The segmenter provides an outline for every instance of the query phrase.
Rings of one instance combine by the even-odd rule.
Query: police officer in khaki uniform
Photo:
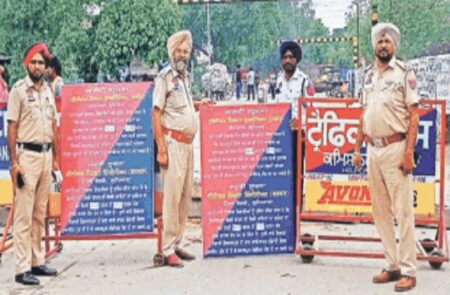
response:
[[[372,42],[376,57],[375,63],[366,70],[362,101],[363,112],[353,159],[353,164],[357,167],[361,166],[360,148],[364,139],[368,145],[368,177],[369,187],[372,199],[372,207],[375,224],[381,238],[385,256],[388,263],[387,267],[372,279],[374,283],[385,283],[396,280],[395,291],[408,291],[416,286],[416,254],[415,250],[413,196],[411,171],[415,168],[413,152],[416,141],[419,117],[418,112],[419,97],[416,88],[416,78],[414,72],[403,63],[395,58],[395,53],[400,41],[400,32],[395,25],[388,23],[380,23],[372,28]],[[399,225],[399,243],[397,248],[395,229],[395,218]]]
[[[184,266],[180,260],[194,260],[194,256],[182,249],[182,240],[192,195],[193,167],[193,148],[192,141],[198,129],[198,122],[196,114],[200,105],[210,104],[212,100],[206,99],[194,102],[192,98],[190,77],[187,68],[192,46],[192,37],[190,31],[181,31],[174,34],[168,39],[167,44],[170,65],[161,70],[155,82],[155,88],[153,94],[153,124],[155,140],[158,148],[157,159],[161,167],[163,187],[163,250],[166,262],[170,266],[179,267]]]
[[[45,252],[41,247],[41,243],[51,180],[52,169],[59,170],[56,132],[56,111],[54,97],[51,90],[43,79],[48,61],[49,55],[47,47],[44,43],[36,43],[29,47],[25,53],[23,63],[28,75],[14,85],[9,96],[7,115],[8,127],[7,138],[11,164],[10,171],[15,193],[14,222],[14,246],[16,262],[16,272],[15,281],[27,285],[39,285],[39,280],[34,276],[55,276],[57,271],[45,266]]]

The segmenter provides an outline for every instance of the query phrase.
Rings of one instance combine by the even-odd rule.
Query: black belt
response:
[[[41,153],[42,152],[46,152],[50,150],[52,145],[49,143],[42,144],[30,143],[17,143],[18,147],[27,150]]]

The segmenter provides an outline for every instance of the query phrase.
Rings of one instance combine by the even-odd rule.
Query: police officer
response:
[[[35,43],[26,50],[23,60],[23,65],[29,74],[14,85],[9,96],[7,113],[8,129],[7,135],[10,158],[10,173],[14,187],[15,195],[14,228],[14,244],[16,263],[16,272],[15,281],[27,285],[39,285],[39,280],[34,276],[56,276],[57,271],[45,266],[45,253],[41,246],[42,237],[51,179],[51,170],[59,170],[58,151],[57,152],[56,114],[55,101],[51,90],[43,79],[48,61],[49,55],[47,47],[44,43]]]
[[[297,146],[298,130],[300,126],[298,119],[298,99],[302,97],[313,96],[314,94],[314,89],[307,75],[300,70],[297,66],[300,62],[302,58],[302,51],[300,45],[293,41],[284,41],[280,47],[280,56],[282,67],[282,71],[278,74],[275,93],[276,93],[275,102],[287,102],[291,103],[292,109],[292,118],[290,122],[290,126],[293,131],[293,143],[294,155],[293,159],[294,173],[294,181],[297,181],[297,156],[298,144]],[[305,153],[305,145],[303,141],[302,146],[302,160],[304,159]],[[294,187],[294,196],[297,196],[297,184]],[[303,183],[301,180],[300,189],[300,193],[302,193]],[[305,114],[302,112],[302,121],[305,122]],[[305,135],[303,132],[303,139]]]
[[[416,88],[417,84],[415,74],[402,62],[395,58],[395,54],[400,42],[400,31],[395,25],[388,23],[378,23],[372,30],[372,43],[376,58],[374,64],[368,67],[365,73],[365,79],[362,100],[363,112],[353,159],[353,164],[357,167],[361,166],[360,148],[364,139],[368,144],[368,177],[369,187],[372,199],[372,208],[375,224],[382,241],[385,256],[388,263],[385,269],[372,278],[374,283],[384,283],[396,280],[395,291],[408,291],[416,286],[416,256],[415,249],[412,177],[411,172],[415,167],[413,154],[416,140],[419,117],[418,112],[419,97]],[[400,228],[398,250],[395,232],[395,218]]]
[[[166,262],[169,266],[178,267],[184,266],[180,260],[194,260],[195,256],[182,249],[182,240],[189,211],[192,194],[193,168],[193,139],[198,129],[198,123],[196,113],[201,105],[211,104],[211,100],[193,101],[192,97],[190,76],[187,67],[192,47],[192,37],[190,31],[179,31],[168,38],[167,45],[170,65],[161,70],[156,79],[153,97],[153,122],[154,134],[158,149],[157,160],[161,167],[163,187],[163,252]]]

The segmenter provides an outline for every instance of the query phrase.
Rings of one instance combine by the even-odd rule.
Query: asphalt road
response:
[[[198,222],[190,222],[186,238],[189,248],[198,257],[195,261],[186,263],[184,268],[154,267],[152,260],[156,250],[156,240],[100,241],[65,241],[63,250],[49,261],[50,266],[58,268],[60,274],[54,278],[41,278],[41,286],[25,287],[14,282],[14,259],[12,251],[4,253],[0,267],[0,294],[78,294],[129,294],[237,294],[241,295],[254,294],[280,295],[295,294],[381,294],[393,294],[394,283],[376,285],[371,282],[371,277],[384,267],[384,261],[380,259],[364,259],[325,257],[315,257],[311,264],[306,264],[293,254],[244,257],[212,258],[202,258],[201,230]],[[418,286],[407,294],[421,294],[446,295],[450,294],[449,265],[444,263],[440,270],[434,270],[425,262],[418,262]],[[304,225],[304,230],[313,234],[370,235],[375,235],[374,226],[365,224],[352,225],[309,223]],[[381,245],[377,243],[327,243],[323,242],[315,246],[321,249],[344,249],[350,251],[381,251]],[[431,229],[418,228],[416,232],[418,239],[433,238],[435,231]]]

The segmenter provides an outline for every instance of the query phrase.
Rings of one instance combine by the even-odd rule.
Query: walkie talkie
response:
[[[23,180],[23,175],[19,172],[17,175],[17,186],[20,190],[25,184],[24,179]]]

